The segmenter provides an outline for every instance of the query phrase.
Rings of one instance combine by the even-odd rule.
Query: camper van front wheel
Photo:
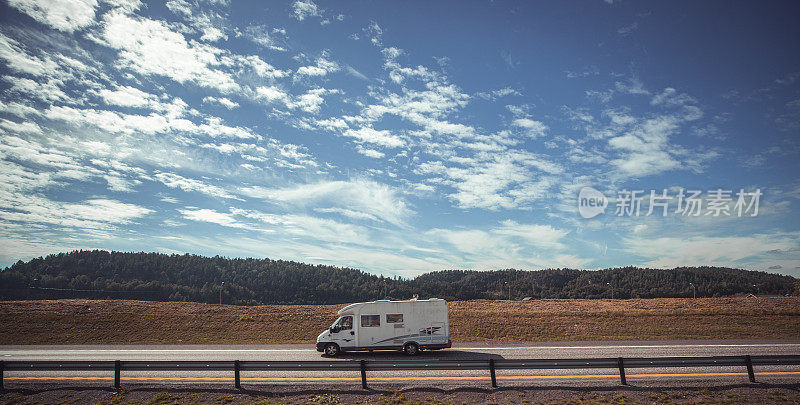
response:
[[[419,350],[418,344],[414,343],[408,343],[403,347],[403,351],[406,355],[411,356],[418,354]]]
[[[333,343],[331,344],[326,345],[324,350],[326,355],[332,357],[333,357],[339,354],[340,350],[339,346]]]

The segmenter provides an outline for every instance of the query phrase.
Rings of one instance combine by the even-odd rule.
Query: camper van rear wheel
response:
[[[340,351],[339,345],[335,344],[331,343],[331,344],[326,345],[324,351],[327,356],[334,357],[338,355]]]
[[[406,355],[411,356],[417,355],[419,351],[419,346],[415,343],[408,343],[403,347],[403,351]]]

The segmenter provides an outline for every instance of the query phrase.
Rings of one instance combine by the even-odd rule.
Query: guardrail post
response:
[[[489,366],[491,379],[491,383],[493,388],[497,388],[498,386],[496,380],[496,376],[495,363],[494,359],[489,359]]]
[[[115,372],[114,383],[114,387],[118,389],[120,388],[121,384],[120,385],[121,367],[121,361],[119,360],[115,360],[114,365]]]
[[[621,385],[627,385],[625,372],[624,367],[624,362],[622,357],[619,357],[617,361],[620,375]]]
[[[235,386],[236,390],[241,388],[240,381],[240,361],[235,359],[234,364],[234,372]]]
[[[367,389],[366,368],[366,364],[365,360],[360,360],[360,369],[361,375],[362,387],[363,389]]]
[[[747,370],[749,379],[751,383],[755,383],[756,382],[755,378],[754,371],[750,355],[746,355],[745,358],[745,363]]]

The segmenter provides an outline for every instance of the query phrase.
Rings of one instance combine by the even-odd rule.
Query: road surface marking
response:
[[[497,347],[454,347],[453,350],[499,350],[522,349],[530,350],[531,349],[592,349],[627,348],[711,348],[728,347],[732,348],[743,347],[800,347],[800,344],[790,344],[710,344],[688,345],[637,345],[603,346],[537,346]]]
[[[569,379],[592,378],[619,378],[619,374],[574,374],[570,375],[527,375],[497,376],[496,379]],[[361,377],[241,377],[240,381],[361,381]],[[712,373],[654,373],[626,374],[627,378],[648,377],[683,377],[690,376],[694,377],[713,376],[747,376],[747,372],[714,372]],[[452,376],[384,377],[368,377],[368,381],[379,380],[490,380],[490,376]],[[232,377],[121,377],[121,380],[132,381],[234,381]],[[20,381],[31,380],[100,380],[109,381],[115,378],[99,376],[95,377],[85,376],[63,377],[44,377],[24,376],[22,377],[6,377],[5,380],[16,380]],[[800,371],[773,371],[771,372],[756,372],[755,375],[800,375]]]

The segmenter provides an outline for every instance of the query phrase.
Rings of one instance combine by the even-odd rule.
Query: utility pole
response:
[[[511,301],[511,284],[507,281],[503,283],[507,285],[508,285],[508,300]]]
[[[220,290],[219,303],[221,306],[222,304],[222,300],[223,290],[225,282],[223,281],[221,284]]]
[[[33,288],[32,284],[36,284],[38,280],[38,278],[35,278],[31,281],[33,282],[28,282],[28,287],[26,290],[26,299],[30,299],[32,294],[32,288]]]
[[[693,298],[697,299],[696,298],[696,288],[694,284],[692,283],[690,283],[691,286],[693,290]]]
[[[611,298],[613,301],[614,297],[614,288],[613,284],[607,282],[606,284],[610,286],[611,290]]]

